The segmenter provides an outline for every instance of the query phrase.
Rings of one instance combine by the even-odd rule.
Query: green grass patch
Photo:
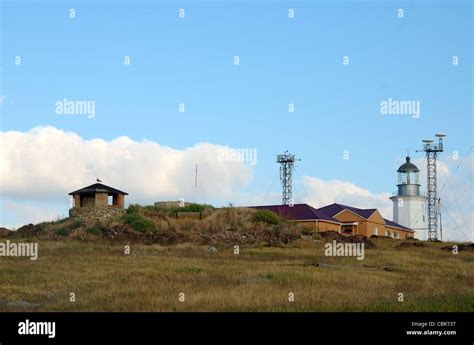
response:
[[[259,222],[264,222],[268,224],[275,225],[280,223],[281,219],[277,214],[268,210],[257,210],[253,215],[253,220]]]
[[[156,232],[157,231],[155,223],[151,220],[148,219],[143,216],[138,212],[134,210],[130,212],[129,211],[123,216],[122,221],[126,224],[130,225],[134,230],[144,233]],[[130,211],[130,206],[129,209]]]
[[[59,236],[68,236],[70,234],[72,230],[70,228],[66,227],[62,227],[58,229],[55,232],[56,235]]]

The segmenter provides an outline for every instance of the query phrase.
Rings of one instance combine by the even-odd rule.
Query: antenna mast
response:
[[[280,178],[282,186],[282,204],[291,206],[293,203],[292,190],[293,176],[294,162],[297,160],[293,154],[288,153],[286,150],[283,154],[277,155],[277,161],[280,165]]]
[[[440,213],[438,205],[440,200],[437,196],[437,157],[438,153],[443,152],[443,138],[447,135],[439,133],[435,135],[439,140],[438,144],[434,144],[432,139],[423,140],[423,150],[426,154],[427,164],[427,198],[428,206],[427,204],[428,226],[428,240],[433,241],[438,241],[438,216]]]

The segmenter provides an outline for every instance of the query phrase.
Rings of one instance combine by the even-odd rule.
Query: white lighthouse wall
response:
[[[415,232],[415,238],[422,240],[426,240],[428,236],[427,226],[428,228],[426,209],[426,200],[422,197],[399,196],[392,199],[393,203],[393,214],[395,222],[416,231]],[[401,197],[402,202],[398,202]]]

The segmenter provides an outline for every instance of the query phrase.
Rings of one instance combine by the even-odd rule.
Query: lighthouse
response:
[[[415,238],[422,240],[426,240],[428,237],[428,225],[426,213],[426,197],[421,195],[420,196],[419,170],[416,165],[410,162],[410,157],[406,156],[406,162],[398,168],[398,185],[397,183],[398,190],[397,195],[390,197],[393,203],[393,217],[395,222],[415,231]]]

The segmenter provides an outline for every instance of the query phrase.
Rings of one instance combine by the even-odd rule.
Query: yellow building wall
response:
[[[383,218],[379,212],[377,211],[376,211],[369,217],[368,221],[375,223],[380,224],[383,226],[384,226],[385,222]]]
[[[329,222],[319,221],[317,227],[318,227],[318,231],[334,231],[339,232],[340,226],[341,225]]]
[[[388,226],[386,226],[384,230],[389,231],[393,234],[394,233],[398,233],[399,237],[399,239],[402,239],[413,238],[414,234],[406,231],[399,230],[399,229]],[[393,235],[391,236],[393,237]]]
[[[303,229],[307,231],[314,232],[318,231],[317,230],[316,226],[316,222],[315,221],[311,221],[301,222],[295,221],[295,223],[301,227]]]
[[[380,223],[368,222],[368,227],[366,235],[368,237],[375,235],[375,231],[377,227],[378,230],[378,236],[383,236],[385,232],[385,227],[383,223],[381,225]]]
[[[378,211],[374,212],[368,220],[348,210],[343,210],[342,212],[334,216],[335,219],[343,223],[351,223],[358,222],[357,230],[356,228],[354,234],[360,235],[368,237],[375,235],[375,228],[378,228],[378,236],[385,236],[385,231],[388,231],[399,234],[399,239],[405,239],[409,237],[413,237],[413,234],[396,228],[385,226],[385,221]],[[311,221],[307,222],[297,222],[301,227],[309,231],[334,231],[339,232],[339,224],[321,221]]]
[[[334,218],[339,221],[344,222],[355,222],[366,221],[365,218],[362,217],[355,214],[354,213],[347,210],[343,210],[343,211],[333,217]]]
[[[368,232],[372,231],[371,230],[371,226],[368,223],[366,219],[348,210],[344,210],[338,214],[333,217],[338,220],[338,221],[350,223],[358,222],[357,226],[354,230],[354,234],[357,235],[368,236]]]
[[[339,232],[339,224],[329,222],[319,221],[315,221],[317,220],[313,221],[296,221],[297,224],[304,229],[308,231],[316,232],[321,231],[334,231]]]

